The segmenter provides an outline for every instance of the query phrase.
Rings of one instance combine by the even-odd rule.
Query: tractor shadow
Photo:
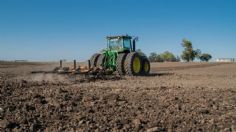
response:
[[[171,72],[161,72],[159,73],[151,73],[148,75],[146,76],[149,77],[162,76],[170,76],[175,74]]]

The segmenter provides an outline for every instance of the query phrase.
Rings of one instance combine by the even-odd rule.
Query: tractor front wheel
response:
[[[98,57],[102,54],[96,53],[90,58],[91,69],[92,68],[93,68],[97,66]]]
[[[131,52],[133,53],[129,53],[126,58],[125,63],[125,69],[127,74],[131,76],[136,76],[141,75],[142,67],[142,60],[140,55],[136,52]]]
[[[98,57],[97,63],[97,67],[104,68],[105,68],[105,64],[104,66],[105,60],[105,56],[106,55],[102,54]]]

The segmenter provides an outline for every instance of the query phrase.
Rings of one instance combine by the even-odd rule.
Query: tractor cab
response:
[[[108,36],[107,39],[107,48],[110,50],[114,50],[120,52],[130,52],[135,51],[135,43],[136,39],[132,39],[132,37],[127,35],[125,36]]]

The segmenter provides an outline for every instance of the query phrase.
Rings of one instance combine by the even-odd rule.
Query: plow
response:
[[[147,57],[144,53],[136,51],[136,43],[138,39],[137,37],[127,36],[129,35],[125,35],[121,36],[110,36],[106,37],[107,41],[107,47],[99,53],[94,53],[88,61],[88,66],[83,67],[81,66],[76,67],[76,60],[74,60],[74,66],[72,69],[68,67],[63,67],[62,60],[60,62],[60,66],[55,68],[53,71],[45,72],[43,73],[48,73],[69,74],[82,74],[95,77],[99,77],[109,75],[117,75],[122,76],[126,75],[131,76],[145,76],[149,74],[150,72],[150,63]],[[39,73],[44,71],[35,71],[31,73]]]

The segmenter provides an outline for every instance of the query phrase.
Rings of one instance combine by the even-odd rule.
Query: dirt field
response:
[[[88,80],[82,76],[71,76],[51,74],[31,74],[30,72],[36,70],[52,70],[56,64],[48,63],[8,63],[2,62],[0,65],[0,131],[8,131],[12,130],[19,131],[114,131],[230,131],[236,131],[236,64],[208,63],[158,63],[152,64],[152,74],[147,77],[123,77],[119,79],[101,80]]]

